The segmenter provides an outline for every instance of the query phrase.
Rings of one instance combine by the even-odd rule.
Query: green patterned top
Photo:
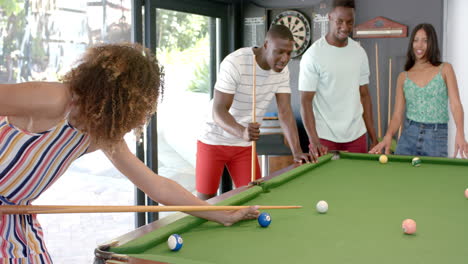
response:
[[[442,64],[438,73],[428,84],[423,87],[421,87],[408,78],[408,72],[406,72],[406,77],[403,88],[406,102],[406,114],[408,119],[418,122],[425,123],[446,123],[449,121],[448,110],[448,94],[446,84],[442,76],[441,72],[443,64]]]

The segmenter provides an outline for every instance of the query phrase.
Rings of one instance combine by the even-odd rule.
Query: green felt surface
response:
[[[464,196],[464,191],[468,186],[468,165],[466,161],[436,158],[423,158],[421,167],[411,167],[411,157],[400,157],[390,156],[388,164],[379,164],[377,155],[369,155],[341,153],[341,159],[332,160],[330,155],[323,157],[318,165],[305,165],[282,175],[265,184],[265,188],[255,187],[226,201],[222,204],[303,205],[303,209],[285,210],[269,210],[273,222],[266,228],[260,227],[256,221],[245,221],[228,228],[191,217],[183,219],[120,247],[110,250],[140,258],[179,263],[410,263],[465,263],[468,259],[468,200]],[[179,252],[170,252],[165,242],[170,233],[181,233],[185,244]],[[413,218],[417,223],[417,232],[413,235],[404,235],[401,229],[401,222],[407,218]],[[325,214],[316,213],[315,206],[319,200],[327,200],[330,210]]]

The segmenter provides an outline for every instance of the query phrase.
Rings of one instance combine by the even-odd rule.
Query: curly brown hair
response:
[[[80,129],[89,134],[93,142],[101,146],[108,146],[112,148],[112,144],[122,139],[125,134],[135,128],[137,132],[141,132],[145,122],[156,110],[158,98],[163,92],[163,71],[156,58],[150,51],[139,44],[131,43],[121,44],[103,44],[90,47],[79,61],[77,66],[67,73],[62,80],[70,86],[73,96],[73,102],[78,108],[78,115],[73,117]]]

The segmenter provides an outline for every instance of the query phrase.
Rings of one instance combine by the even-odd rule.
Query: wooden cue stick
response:
[[[392,86],[392,60],[393,59],[389,58],[389,86],[388,103],[388,125],[390,124],[391,118],[391,104]]]
[[[0,213],[5,214],[48,214],[71,213],[104,213],[127,212],[152,212],[175,211],[189,212],[196,211],[217,211],[236,210],[250,207],[248,206],[82,206],[58,205],[54,206],[48,205],[0,205]],[[258,206],[258,210],[271,209],[293,209],[302,208],[302,206]]]
[[[252,82],[253,80],[252,87],[252,122],[255,123],[256,121],[256,57],[254,53],[253,58],[252,67],[253,77]],[[252,182],[256,180],[256,141],[252,141],[252,145],[251,164],[251,180]]]
[[[380,102],[380,89],[379,70],[378,48],[378,44],[376,41],[375,45],[376,71],[376,80],[377,98],[377,103],[378,127],[378,137],[380,140],[382,132],[381,129],[381,121]]]

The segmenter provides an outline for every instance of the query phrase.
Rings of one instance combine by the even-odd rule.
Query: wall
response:
[[[381,0],[356,0],[356,26],[377,16],[382,16],[408,26],[408,38],[362,39],[361,44],[367,52],[369,59],[369,64],[371,72],[369,88],[371,92],[373,100],[374,116],[375,124],[377,124],[377,101],[376,68],[376,59],[375,44],[377,43],[379,52],[378,56],[379,60],[380,93],[382,137],[387,129],[388,120],[387,115],[388,111],[389,77],[389,58],[392,58],[392,97],[391,108],[393,109],[396,79],[399,73],[403,71],[409,39],[411,32],[416,25],[424,22],[430,23],[434,26],[437,33],[440,47],[442,52],[443,26],[443,0],[420,0],[416,1],[398,0],[387,1]],[[423,4],[425,9],[420,9]]]
[[[411,1],[403,0],[394,0],[390,1],[382,0],[356,0],[356,17],[355,24],[358,25],[378,16],[382,16],[402,24],[408,25],[408,36],[416,24],[425,22],[433,24],[439,37],[439,41],[442,50],[443,26],[443,0],[415,0]],[[382,134],[384,134],[387,127],[388,93],[388,82],[389,78],[388,65],[388,59],[392,57],[392,101],[391,106],[393,107],[395,84],[398,73],[402,71],[405,60],[405,56],[409,38],[364,39],[359,39],[362,45],[368,54],[371,73],[369,88],[373,99],[373,107],[376,131],[377,131],[377,106],[375,48],[375,43],[378,43],[379,49],[380,94]],[[307,0],[290,2],[278,0],[263,1],[261,0],[253,0],[254,4],[266,9],[281,8],[290,8],[300,11],[316,7],[322,1],[312,0]],[[300,58],[291,60],[289,67],[291,73],[292,103],[294,111],[300,127],[301,125],[299,108],[300,106],[299,93],[297,90]],[[269,111],[277,110],[274,102],[270,107]],[[302,137],[304,141],[304,131],[302,131]],[[291,3],[295,5],[287,6]],[[423,10],[420,6],[424,6]]]
[[[444,53],[443,60],[451,63],[455,71],[457,78],[461,101],[465,111],[464,121],[465,127],[465,135],[468,136],[468,115],[466,114],[468,107],[468,53],[466,49],[466,44],[468,41],[468,36],[466,33],[466,21],[465,16],[468,11],[468,1],[464,0],[445,0],[445,24]],[[449,156],[452,156],[454,152],[454,145],[456,128],[451,114],[449,125]]]

